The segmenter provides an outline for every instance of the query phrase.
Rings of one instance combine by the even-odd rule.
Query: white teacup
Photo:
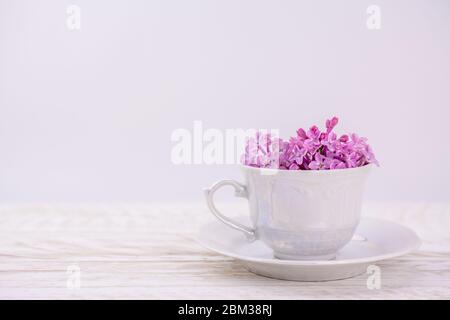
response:
[[[263,169],[246,166],[241,166],[245,176],[245,185],[233,180],[222,180],[205,190],[206,198],[209,208],[218,219],[233,228],[242,231],[250,241],[259,239],[274,250],[274,256],[279,259],[302,260],[326,260],[333,259],[336,255],[337,251],[347,244],[352,238],[360,219],[364,183],[372,165],[368,164],[362,167],[346,169],[326,170],[285,170]],[[216,190],[227,185],[234,186],[236,196],[246,197],[249,203],[252,227],[245,226],[221,214],[214,205],[213,196]]]

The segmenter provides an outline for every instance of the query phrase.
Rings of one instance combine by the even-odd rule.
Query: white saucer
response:
[[[398,224],[383,220],[371,218],[362,218],[353,240],[340,250],[334,260],[322,261],[303,261],[281,260],[274,258],[272,250],[260,241],[249,243],[243,234],[230,228],[219,221],[213,221],[203,226],[200,230],[198,240],[203,246],[220,254],[234,258],[241,262],[250,271],[259,275],[286,280],[309,281],[322,281],[342,279],[352,277],[366,272],[368,266],[379,261],[403,255],[419,247],[421,242],[416,234],[411,230]]]

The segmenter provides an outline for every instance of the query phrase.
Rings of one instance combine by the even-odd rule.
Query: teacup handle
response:
[[[229,185],[235,188],[235,196],[240,197],[247,198],[247,190],[245,185],[233,180],[221,180],[212,185],[209,189],[204,190],[206,197],[207,204],[212,213],[221,221],[227,225],[231,227],[244,233],[249,241],[253,241],[256,240],[256,235],[255,230],[231,219],[225,216],[217,210],[214,203],[213,198],[215,192],[221,187]]]

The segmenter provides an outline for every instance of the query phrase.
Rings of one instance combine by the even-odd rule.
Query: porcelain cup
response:
[[[351,240],[360,219],[364,185],[372,164],[361,167],[345,169],[327,170],[286,170],[264,169],[245,166],[241,166],[245,179],[245,185],[234,180],[222,180],[212,185],[205,193],[208,206],[212,213],[220,220],[229,226],[242,232],[246,235],[249,241],[260,240],[273,249],[275,258],[293,260],[329,260],[335,258],[337,252]],[[235,190],[235,196],[248,198],[250,215],[252,226],[246,226],[229,218],[218,211],[214,203],[213,198],[215,191],[226,185],[232,186]]]

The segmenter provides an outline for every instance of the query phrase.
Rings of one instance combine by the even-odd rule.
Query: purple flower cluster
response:
[[[307,131],[301,128],[297,130],[297,135],[289,139],[288,141],[277,138],[268,133],[264,134],[260,132],[256,133],[255,137],[247,139],[245,150],[241,160],[243,164],[254,167],[290,170],[324,170],[341,169],[359,167],[371,163],[378,164],[373,152],[366,139],[355,134],[345,134],[338,137],[333,130],[338,122],[338,118],[334,117],[326,121],[326,130],[321,132],[318,127],[314,125]]]

